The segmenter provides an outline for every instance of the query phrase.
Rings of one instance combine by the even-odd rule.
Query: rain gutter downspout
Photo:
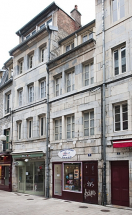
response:
[[[105,74],[105,31],[104,16],[104,1],[106,0],[102,0],[102,35],[103,51],[103,96],[102,94],[103,98],[102,97],[103,101],[103,132],[102,136],[103,140],[103,167],[102,182],[103,182],[102,184],[103,188],[102,186],[103,201],[103,205],[105,206],[107,201],[106,196],[106,148],[105,133],[105,102],[106,104],[105,97],[105,84],[106,86],[105,79],[106,79]]]
[[[46,128],[46,198],[49,198],[49,147],[48,149],[49,141],[49,69],[48,65],[46,65],[47,75],[47,113]],[[47,29],[46,27],[48,34],[48,58],[47,62],[51,61],[50,60],[50,46],[51,36],[51,32],[48,27],[47,25]]]

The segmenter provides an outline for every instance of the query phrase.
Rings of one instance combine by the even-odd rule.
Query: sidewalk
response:
[[[132,215],[132,210],[128,210],[115,208],[100,206],[101,205],[96,205],[81,203],[62,200],[50,198],[48,200],[43,197],[36,196],[18,193],[1,191],[0,189],[0,215],[6,215],[4,214],[11,215],[103,215],[107,214],[112,215]],[[101,210],[105,210],[104,212]]]

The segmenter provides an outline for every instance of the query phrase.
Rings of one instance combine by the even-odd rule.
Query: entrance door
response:
[[[24,168],[23,167],[19,167],[19,177],[18,181],[19,179],[18,184],[18,188],[19,192],[24,192]]]
[[[92,163],[92,161],[90,162],[85,162],[83,166],[83,190],[84,198],[84,202],[88,203],[92,203],[97,204],[98,202],[98,162],[94,161]]]
[[[62,196],[62,179],[61,168],[61,164],[54,164],[54,189],[53,193],[54,191],[54,196]]]
[[[116,162],[111,162],[111,190],[112,200],[112,204],[117,205],[125,206],[129,206],[129,172],[128,161],[114,161]]]

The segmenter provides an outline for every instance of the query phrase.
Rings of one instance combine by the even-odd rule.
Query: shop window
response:
[[[60,76],[56,78],[55,81],[55,96],[63,95],[62,94],[62,76]]]
[[[114,125],[115,129],[114,129],[115,131],[126,130],[128,129],[128,107],[127,103],[122,103],[124,104],[119,104],[114,106],[114,122],[115,120]]]
[[[84,115],[84,136],[89,136],[94,135],[94,111],[88,111],[90,112],[85,112]]]
[[[125,73],[126,71],[126,47],[124,46],[122,47],[121,47],[117,49],[116,48],[113,52],[113,59],[114,71],[114,75],[119,75],[117,74]]]
[[[82,176],[81,163],[64,163],[64,177],[63,181],[64,180],[63,184],[64,184],[63,190],[66,191],[81,192],[82,190]]]
[[[93,62],[90,63],[86,65],[85,64],[83,68],[84,72],[84,85],[87,86],[94,83],[94,69]]]
[[[65,119],[67,119],[67,139],[72,138],[76,137],[75,136],[75,124],[74,115],[70,116],[69,116]]]
[[[66,84],[67,92],[73,91],[74,89],[74,87],[75,83],[74,85],[75,81],[75,72],[73,71],[69,71],[71,72],[67,72],[66,75]]]
[[[124,17],[125,15],[125,4],[124,0],[112,0],[112,8],[113,18],[113,22],[114,22]]]
[[[61,140],[62,138],[62,120],[60,117],[59,119],[55,119],[55,140]]]

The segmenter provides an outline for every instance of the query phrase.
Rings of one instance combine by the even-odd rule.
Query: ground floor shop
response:
[[[12,156],[8,154],[4,153],[5,154],[1,154],[0,157],[0,190],[11,191],[12,191]]]
[[[45,161],[44,154],[42,153],[25,153],[21,154],[13,155],[14,159],[14,164],[16,169],[17,185],[17,191],[20,192],[29,194],[40,195],[45,195]]]
[[[53,188],[52,192],[54,198],[59,198],[67,200],[71,200],[81,202],[92,203],[97,204],[98,202],[98,161],[79,161],[77,162],[57,162],[52,164],[53,176]]]

